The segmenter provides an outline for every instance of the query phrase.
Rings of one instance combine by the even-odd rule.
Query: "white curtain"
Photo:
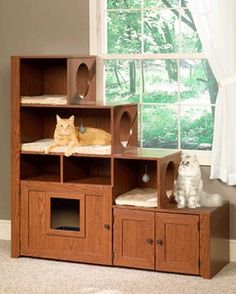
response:
[[[218,83],[219,87],[215,112],[215,119],[213,143],[211,171],[211,179],[217,178],[231,185],[236,185],[236,0],[189,0],[189,8],[191,12],[207,58]]]

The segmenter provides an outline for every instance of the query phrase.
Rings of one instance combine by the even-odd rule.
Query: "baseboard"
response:
[[[9,220],[0,220],[0,240],[10,240],[11,238],[11,221]]]
[[[11,221],[7,220],[0,220],[0,240],[10,240],[11,238]],[[230,261],[232,262],[236,262],[236,240],[230,240]]]

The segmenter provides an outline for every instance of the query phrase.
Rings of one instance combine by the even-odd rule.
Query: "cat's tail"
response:
[[[218,207],[222,206],[223,202],[222,196],[219,194],[209,194],[203,191],[202,191],[201,195],[200,200],[201,207]]]

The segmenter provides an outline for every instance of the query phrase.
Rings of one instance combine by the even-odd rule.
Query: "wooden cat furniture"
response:
[[[180,152],[165,150],[139,149],[137,145],[137,104],[113,105],[95,103],[96,78],[96,57],[86,56],[82,57],[64,56],[13,56],[12,61],[11,81],[12,149],[12,257],[28,256],[129,267],[198,275],[209,279],[229,262],[229,203],[225,202],[221,208],[177,209],[173,199],[166,196],[172,190],[180,158]],[[65,117],[75,115],[78,124],[81,117],[85,126],[100,128],[111,133],[112,141],[110,148],[106,150],[95,150],[76,153],[66,159],[63,152],[52,152],[47,155],[40,149],[32,150],[26,148],[30,143],[52,137],[55,126],[55,114]],[[156,189],[157,195],[157,207],[153,208],[114,205],[116,197],[136,187]],[[145,182],[141,179],[147,166],[150,181]]]

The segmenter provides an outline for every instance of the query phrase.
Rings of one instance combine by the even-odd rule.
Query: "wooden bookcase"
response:
[[[152,270],[200,275],[205,278],[210,278],[229,262],[229,203],[225,202],[221,208],[177,209],[171,194],[173,190],[180,158],[180,152],[165,150],[139,149],[137,134],[137,104],[109,105],[96,103],[96,57],[92,56],[77,57],[69,56],[13,56],[12,61],[11,81],[12,147],[12,257],[28,256],[148,269]],[[78,152],[69,157],[65,157],[62,151],[54,151],[47,154],[41,149],[24,149],[23,146],[53,137],[57,114],[63,117],[75,116],[75,124],[79,125],[83,121],[84,126],[100,128],[110,133],[112,140],[107,152]],[[157,193],[157,208],[115,205],[115,198],[137,187],[154,189]],[[150,178],[148,182],[143,181],[142,176],[146,169]]]

